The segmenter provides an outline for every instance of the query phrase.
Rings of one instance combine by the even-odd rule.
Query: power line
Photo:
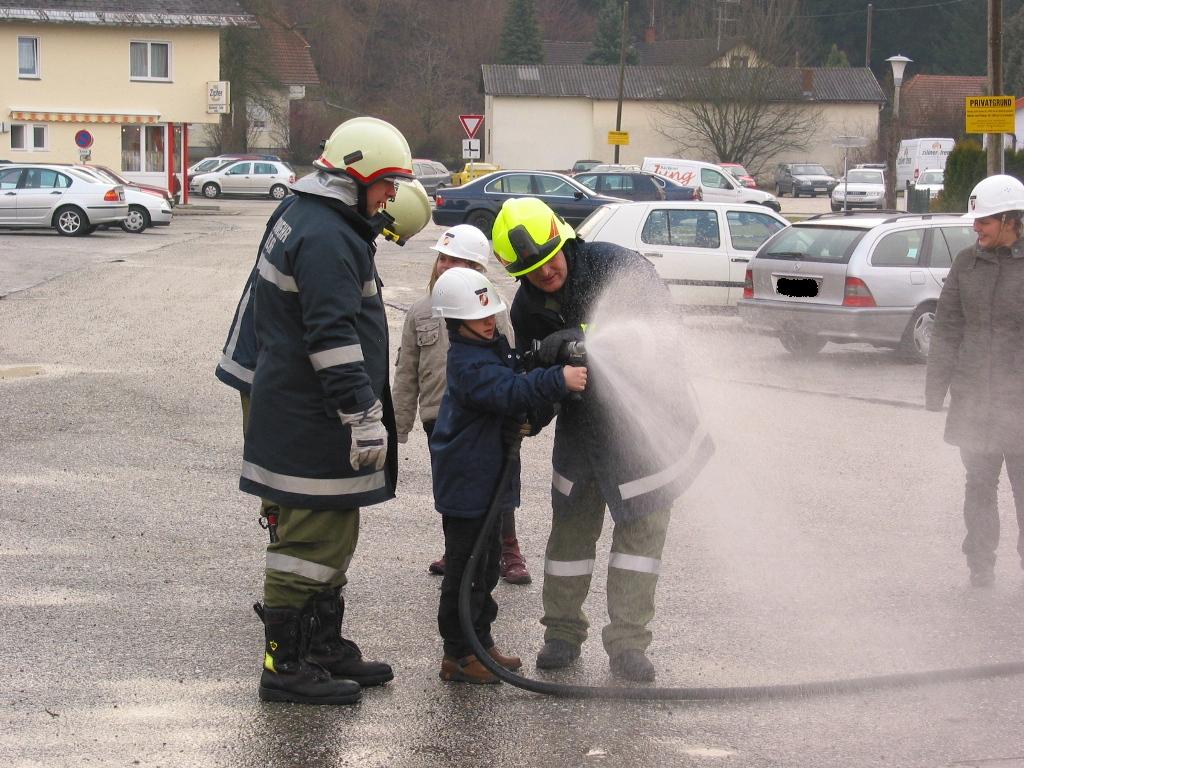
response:
[[[943,0],[939,2],[893,8],[873,8],[874,12],[899,12],[922,9],[944,7],[974,0]],[[800,15],[791,18],[800,19],[835,18],[864,14],[868,11],[865,8],[837,13],[820,14]]]

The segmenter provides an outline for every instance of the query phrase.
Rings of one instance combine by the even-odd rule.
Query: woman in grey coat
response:
[[[971,585],[983,587],[993,584],[1000,525],[996,498],[1000,472],[1005,463],[1014,498],[1019,531],[1018,550],[1023,567],[1024,442],[1023,437],[1023,289],[1024,283],[1023,184],[1009,175],[995,175],[978,183],[970,196],[968,218],[973,220],[978,243],[958,254],[947,277],[938,303],[926,377],[926,408],[934,412],[942,409],[947,390],[951,397],[944,440],[959,447],[966,474],[964,513],[966,533],[962,548],[968,559]]]

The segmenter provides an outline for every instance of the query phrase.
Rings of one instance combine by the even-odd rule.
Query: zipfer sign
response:
[[[974,134],[997,133],[1015,133],[1015,96],[973,96],[965,98],[965,132]]]

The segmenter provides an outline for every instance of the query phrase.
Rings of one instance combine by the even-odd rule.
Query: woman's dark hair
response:
[[[454,318],[445,318],[446,327],[450,333],[459,333],[463,324],[462,320]]]

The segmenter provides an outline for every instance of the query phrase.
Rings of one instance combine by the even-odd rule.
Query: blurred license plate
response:
[[[821,280],[812,278],[793,278],[779,277],[776,282],[776,292],[781,295],[794,298],[812,298],[818,295]]]

